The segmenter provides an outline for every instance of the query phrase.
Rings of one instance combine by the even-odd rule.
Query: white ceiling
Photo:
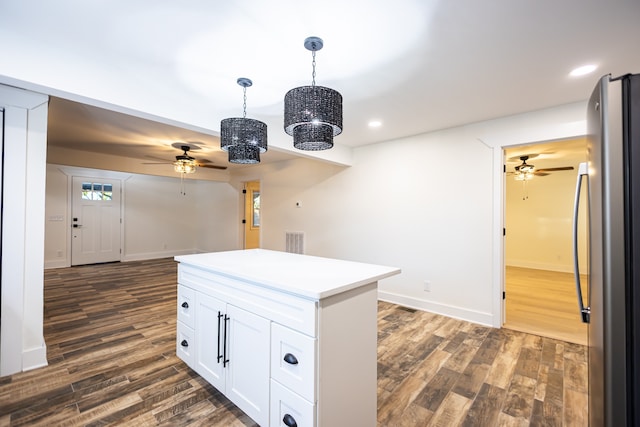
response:
[[[131,120],[96,109],[73,117],[78,110],[92,108],[61,101],[52,103],[51,144],[84,144],[84,149],[122,152],[132,157],[173,157],[172,142],[197,139],[213,162],[225,161],[215,139],[221,118],[242,115],[242,89],[236,83],[237,77],[248,76],[255,84],[247,92],[247,116],[268,123],[270,146],[292,150],[289,136],[282,130],[283,97],[288,89],[311,83],[311,54],[303,46],[304,37],[315,35],[324,39],[324,48],[317,53],[317,84],[337,89],[344,97],[344,132],[334,140],[339,145],[354,147],[440,129],[585,100],[600,75],[640,72],[640,0],[489,0],[371,0],[367,2],[286,0],[185,1],[181,2],[156,0],[26,1],[0,0],[0,38],[4,41],[0,63],[0,82],[13,83],[84,103],[106,106],[167,122],[178,127],[159,126],[154,120]],[[594,74],[575,79],[567,75],[574,67],[592,63],[598,67]],[[381,120],[382,126],[373,130],[366,125],[371,119]],[[272,149],[264,157],[284,155]],[[180,134],[181,127],[197,132]]]

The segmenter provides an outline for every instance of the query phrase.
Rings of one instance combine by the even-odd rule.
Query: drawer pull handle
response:
[[[298,360],[297,359],[294,355],[290,353],[286,353],[284,357],[284,361],[292,365],[296,365],[298,364]]]
[[[183,340],[181,343],[181,346],[186,347],[188,347],[188,343],[187,340]]]
[[[229,360],[227,352],[227,331],[228,329],[227,322],[230,321],[230,317],[228,317],[226,313],[224,316],[224,331],[223,352],[223,369],[228,364],[230,360]]]
[[[183,302],[181,306],[186,309],[189,308],[189,304],[185,301],[186,302]]]
[[[283,422],[286,426],[291,427],[297,427],[297,423],[294,417],[289,414],[285,414],[285,415],[283,418]]]
[[[221,346],[220,342],[221,338],[221,320],[223,316],[223,315],[219,310],[218,313],[218,317],[217,315],[218,323],[217,346],[217,363],[219,363],[223,359],[223,355],[221,353]]]

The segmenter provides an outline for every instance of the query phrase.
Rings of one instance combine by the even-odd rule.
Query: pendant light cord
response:
[[[246,86],[243,86],[243,118],[246,118],[246,109],[247,97],[246,93],[247,91]]]
[[[316,73],[316,52],[314,49],[312,52],[312,86],[314,86],[316,85],[315,81]]]

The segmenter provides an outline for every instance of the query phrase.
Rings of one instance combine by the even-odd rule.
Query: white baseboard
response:
[[[47,348],[44,342],[41,347],[25,350],[22,355],[22,367],[23,371],[26,371],[46,366],[48,365],[47,358]]]
[[[44,269],[48,269],[63,268],[70,267],[70,263],[66,260],[45,260],[44,267]]]
[[[493,327],[493,317],[491,313],[485,313],[444,304],[442,304],[406,296],[378,290],[378,299],[384,301],[397,304],[411,308],[434,313],[490,327]]]
[[[189,249],[187,250],[172,250],[153,252],[143,253],[127,254],[122,257],[121,261],[125,262],[130,261],[136,261],[172,257],[180,255],[187,255],[197,253],[201,253],[202,251],[195,249]],[[44,269],[50,269],[71,267],[70,261],[65,259],[61,260],[45,260]]]
[[[196,249],[189,249],[187,250],[172,250],[153,252],[145,253],[127,254],[123,256],[122,260],[123,262],[132,261],[137,261],[153,259],[165,258],[172,257],[180,255],[187,255],[201,252]]]
[[[525,268],[551,271],[567,273],[573,273],[573,265],[561,265],[535,262],[524,260],[506,260],[506,266],[509,266]]]

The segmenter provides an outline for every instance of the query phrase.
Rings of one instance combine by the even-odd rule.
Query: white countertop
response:
[[[236,278],[307,298],[321,299],[347,291],[400,273],[400,268],[326,258],[260,249],[243,250],[176,256],[175,260],[181,263]]]

